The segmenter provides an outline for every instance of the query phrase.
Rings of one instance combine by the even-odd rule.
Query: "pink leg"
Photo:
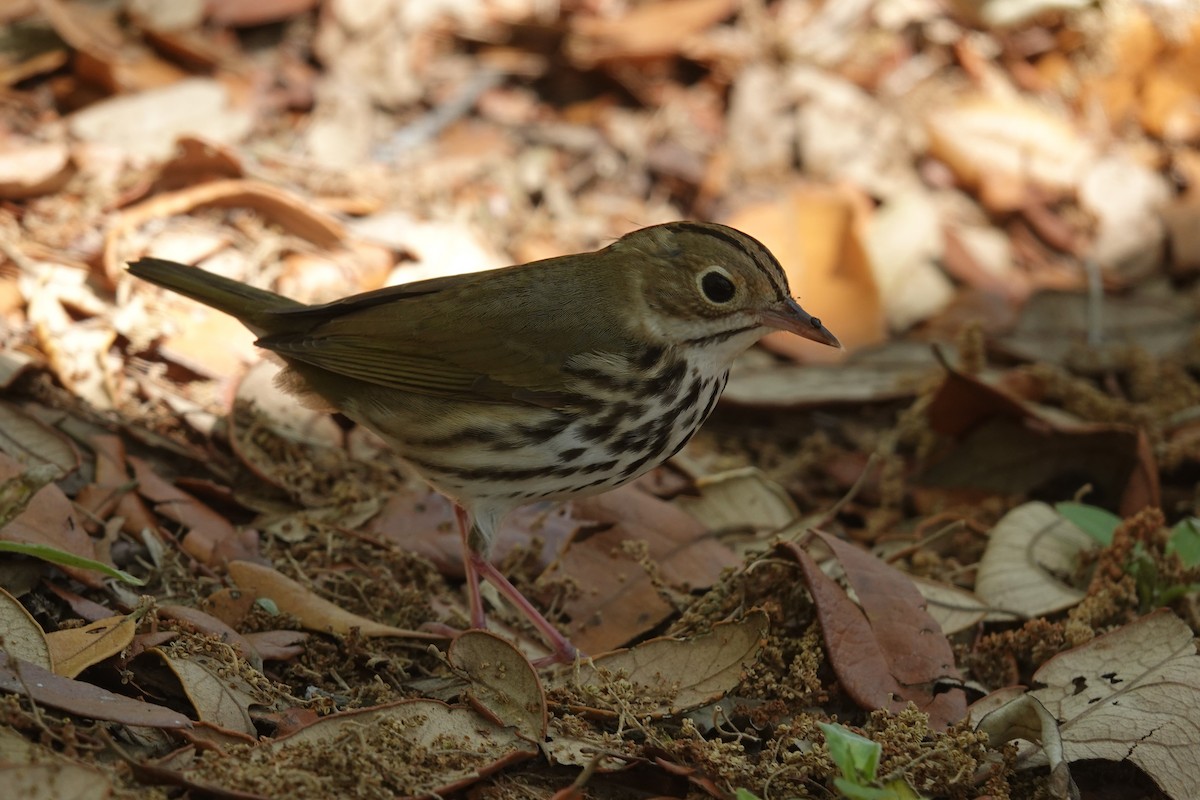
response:
[[[519,590],[493,565],[486,559],[475,553],[470,553],[470,559],[474,561],[474,571],[481,577],[493,584],[501,595],[525,615],[530,622],[553,648],[554,653],[539,663],[572,663],[579,654],[578,649],[541,614]]]
[[[519,590],[493,565],[484,557],[470,548],[468,542],[471,522],[466,511],[456,504],[454,508],[462,540],[464,570],[466,577],[472,628],[487,629],[482,599],[479,590],[479,578],[487,579],[498,591],[528,619],[555,651],[545,659],[539,660],[539,664],[572,663],[580,654],[578,649],[541,614]]]
[[[477,556],[469,547],[468,540],[471,523],[466,511],[455,503],[454,508],[455,514],[460,530],[464,569],[470,609],[470,624],[472,628],[487,629],[486,619],[481,596],[479,590],[479,581],[480,575],[476,567]]]

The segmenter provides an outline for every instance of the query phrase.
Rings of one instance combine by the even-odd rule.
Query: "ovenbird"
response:
[[[281,385],[308,401],[335,409],[380,435],[429,483],[455,503],[462,539],[472,626],[486,624],[477,579],[486,578],[529,618],[553,647],[558,660],[571,660],[577,651],[487,559],[490,543],[504,515],[522,504],[607,491],[640,476],[679,451],[713,410],[735,358],[769,331],[783,330],[835,347],[838,340],[791,298],[785,273],[776,258],[758,240],[729,227],[707,223],[675,222],[636,230],[600,251],[559,257],[493,271],[428,280],[363,293],[322,305],[307,305],[196,268],[148,257],[129,265],[130,273],[233,315],[259,337],[256,344],[278,355],[286,365]]]

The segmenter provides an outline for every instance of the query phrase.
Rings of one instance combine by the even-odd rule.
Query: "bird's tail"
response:
[[[128,271],[135,276],[178,293],[231,315],[239,320],[259,337],[278,332],[278,318],[275,312],[304,309],[306,305],[275,293],[261,289],[193,267],[162,259],[145,257],[128,264]]]

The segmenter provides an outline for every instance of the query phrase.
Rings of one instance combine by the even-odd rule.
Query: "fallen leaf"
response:
[[[114,694],[87,683],[62,677],[27,662],[14,661],[0,651],[0,690],[30,697],[35,702],[89,719],[104,720],[126,724],[163,728],[182,728],[192,725],[189,719],[169,708]]]
[[[121,652],[132,642],[138,622],[145,613],[143,609],[128,615],[109,617],[80,628],[67,628],[47,634],[47,641],[53,654],[54,670],[57,674],[73,679],[85,669]]]
[[[930,715],[930,724],[942,730],[962,719],[966,710],[965,692],[957,688],[935,693],[934,684],[941,679],[960,680],[950,646],[934,620],[924,609],[924,600],[905,575],[858,548],[827,535],[819,534],[840,562],[862,605],[858,606],[834,580],[826,575],[805,550],[791,543],[779,546],[781,551],[799,563],[815,603],[828,658],[844,690],[862,709],[887,709],[897,714],[911,702]]]
[[[540,742],[546,738],[548,715],[545,695],[536,672],[524,655],[505,639],[487,631],[469,630],[456,637],[451,643],[447,653],[448,662],[469,681],[467,696],[474,708],[499,723],[511,726],[531,741]]]
[[[636,714],[657,717],[675,715],[716,702],[739,684],[745,671],[756,662],[766,639],[769,623],[766,613],[754,609],[738,622],[717,623],[709,633],[687,639],[656,638],[627,649],[603,654],[571,668],[565,668],[546,679],[548,688],[582,690],[590,713],[618,716],[624,713],[620,706],[629,696],[623,691],[611,698],[583,687],[602,687],[613,682],[626,682],[636,688]]]
[[[975,591],[994,611],[990,618],[1003,619],[1013,615],[1028,619],[1054,613],[1075,606],[1085,595],[1084,591],[1066,584],[1059,576],[1068,575],[1077,567],[1081,553],[1096,548],[1096,541],[1044,503],[1029,502],[1009,511],[993,528],[989,535],[988,545],[979,563]]]
[[[1196,747],[1196,719],[1200,718],[1200,658],[1197,654],[1190,627],[1169,610],[1163,608],[1084,645],[1054,656],[1034,673],[1032,681],[1043,687],[1030,692],[1059,720],[1065,755],[1068,760],[1102,759],[1132,762],[1148,774],[1163,791],[1176,800],[1200,797],[1200,751]]]
[[[5,651],[18,658],[47,670],[53,670],[53,659],[43,630],[24,606],[6,590],[0,587],[0,631],[3,631],[3,646]]]
[[[302,585],[270,567],[246,561],[233,561],[228,566],[229,574],[241,590],[273,601],[280,611],[297,617],[306,629],[346,635],[356,628],[363,637],[397,637],[441,641],[445,636],[388,626],[353,614],[320,597]]]

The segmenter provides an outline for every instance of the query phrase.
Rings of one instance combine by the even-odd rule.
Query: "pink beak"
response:
[[[840,342],[828,329],[824,327],[819,319],[810,315],[794,300],[789,299],[784,305],[764,311],[760,314],[762,324],[772,328],[793,333],[810,340],[835,347],[841,348]]]

